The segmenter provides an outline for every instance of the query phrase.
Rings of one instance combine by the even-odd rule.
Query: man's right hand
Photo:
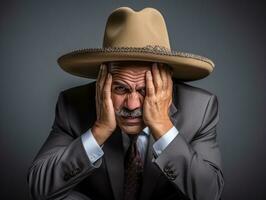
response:
[[[111,97],[111,93],[112,75],[107,71],[107,67],[104,63],[100,66],[100,70],[97,78],[96,85],[96,107],[97,119],[92,128],[92,133],[99,145],[102,145],[110,136],[113,132],[115,130],[116,126],[115,114]]]

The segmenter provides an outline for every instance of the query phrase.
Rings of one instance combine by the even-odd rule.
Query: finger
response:
[[[101,79],[103,70],[103,63],[102,65],[101,63],[100,68],[96,82],[96,102],[97,102],[101,99],[99,98],[100,96],[101,84],[100,84],[102,77]]]
[[[102,72],[103,64],[101,64],[99,68],[99,70],[98,75],[96,80],[99,80],[101,76]]]
[[[98,87],[97,88],[97,89],[101,89],[101,87],[99,86],[103,85],[102,82],[103,82],[104,72],[104,64],[101,64],[99,73],[98,74],[97,80],[96,83]]]
[[[96,101],[97,99],[98,95],[99,91],[98,93],[99,88],[99,84],[102,74],[103,64],[101,64],[100,67],[96,81]]]
[[[103,64],[102,67],[102,71],[101,82],[103,85],[107,77],[107,72],[108,74],[107,69],[107,68],[106,64]]]
[[[162,87],[163,91],[167,90],[168,84],[167,69],[161,62],[159,65],[159,69],[162,81]]]
[[[172,97],[173,89],[173,84],[172,77],[170,73],[170,71],[167,76],[167,81],[168,85],[166,91],[167,91],[167,95],[171,95]]]
[[[153,83],[153,78],[150,71],[147,71],[146,74],[146,96],[150,97],[154,95],[155,91],[155,89]]]
[[[101,72],[99,77],[97,81],[97,82],[100,87],[101,90],[102,88],[102,87],[104,84],[106,78],[107,70],[107,66],[104,64],[102,64],[101,67]]]
[[[101,64],[100,67],[97,78],[96,83],[96,93],[95,97],[96,101],[96,108],[97,120],[100,116],[101,109],[100,108],[101,100],[100,95],[101,97],[101,85],[100,83],[102,78],[103,66],[105,64]]]
[[[99,77],[96,84],[96,96],[97,100],[96,101],[98,105],[97,106],[97,110],[96,110],[98,114],[98,116],[100,116],[102,111],[101,106],[103,99],[103,88],[106,78],[107,68],[106,64],[102,64],[101,67]]]
[[[104,63],[102,66],[102,68],[101,75],[98,81],[97,85],[99,86],[97,86],[98,92],[98,96],[100,100],[102,96],[102,92],[107,76],[107,67]]]
[[[104,85],[105,80],[106,80],[108,72],[108,68],[106,64],[103,64],[102,67],[102,71],[101,80],[103,83]]]
[[[106,100],[111,98],[111,90],[112,80],[112,76],[109,72],[108,74],[104,85],[103,92],[103,100]]]
[[[156,94],[157,93],[159,89],[160,91],[162,86],[162,81],[158,67],[157,63],[153,63],[152,68],[152,77],[155,90]]]

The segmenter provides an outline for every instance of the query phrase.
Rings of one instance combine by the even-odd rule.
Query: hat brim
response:
[[[144,61],[164,63],[167,64],[173,68],[173,77],[183,81],[192,81],[201,79],[209,75],[213,71],[214,67],[214,63],[210,59],[200,56],[193,54],[188,53],[176,52],[172,54],[162,54],[151,52],[129,51],[116,50],[108,51],[100,49],[84,49],[82,50],[78,50],[64,55],[58,58],[58,63],[61,68],[65,71],[71,74],[78,76],[92,79],[96,79],[99,70],[99,66],[104,62],[119,61]]]

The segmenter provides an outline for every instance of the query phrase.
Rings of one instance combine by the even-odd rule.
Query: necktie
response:
[[[124,200],[137,200],[139,195],[141,184],[143,168],[143,164],[140,155],[139,151],[137,149],[137,139],[138,135],[129,135],[130,139],[130,145],[127,151],[125,158],[125,164],[124,162],[125,167],[125,171],[124,192]]]

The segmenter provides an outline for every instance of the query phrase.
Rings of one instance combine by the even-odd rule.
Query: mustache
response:
[[[126,108],[123,108],[117,111],[115,111],[116,116],[121,117],[141,117],[143,112],[141,108],[138,108],[134,110],[130,110]]]

